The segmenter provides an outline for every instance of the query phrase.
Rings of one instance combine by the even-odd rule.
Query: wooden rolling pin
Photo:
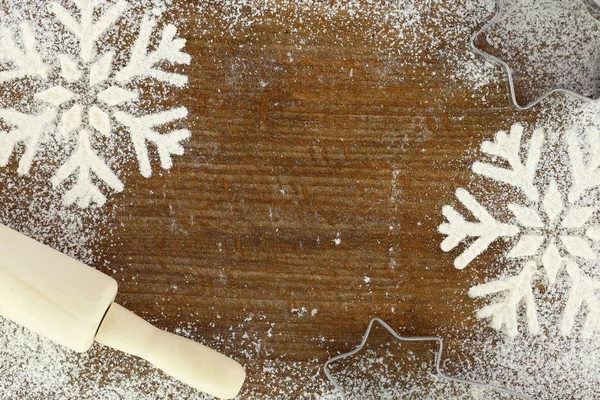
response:
[[[143,358],[173,377],[197,389],[222,399],[230,399],[236,397],[245,379],[245,371],[239,363],[203,345],[158,329],[114,302],[118,286],[115,280],[86,265],[0,224],[0,316],[10,320],[77,352],[86,352],[95,341],[127,353]]]

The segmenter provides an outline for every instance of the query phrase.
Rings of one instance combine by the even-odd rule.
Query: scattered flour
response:
[[[413,0],[395,1],[230,0],[198,1],[195,7],[210,18],[199,22],[198,36],[208,36],[216,29],[229,36],[249,38],[248,44],[260,51],[261,26],[274,23],[291,36],[295,46],[289,57],[300,57],[305,49],[318,43],[326,31],[338,45],[352,47],[352,36],[372,37],[372,50],[382,62],[380,75],[400,80],[401,60],[407,54],[424,66],[432,60],[442,62],[450,78],[462,83],[475,96],[483,98],[486,91],[500,81],[499,69],[468,52],[468,36],[493,15],[493,0],[450,2]],[[203,398],[144,364],[96,345],[90,354],[73,354],[21,329],[10,322],[0,320],[0,397],[4,399],[137,399]],[[538,313],[540,334],[534,337],[524,334],[510,338],[481,326],[462,342],[460,352],[448,356],[447,365],[467,378],[491,382],[545,398],[592,398],[599,391],[596,386],[600,346],[578,334],[568,338],[556,334],[556,311],[539,308]],[[3,170],[0,179],[3,188],[0,221],[87,263],[98,265],[110,231],[110,202],[101,209],[75,210],[63,206],[60,192],[54,191],[49,179],[55,171],[41,166],[67,162],[64,147],[52,142],[47,134],[44,149],[34,155],[29,177],[13,175],[11,170]],[[244,354],[251,378],[243,399],[337,398],[320,372],[324,359],[304,363],[287,361],[284,355],[272,355],[267,339],[280,333],[271,324],[262,332],[248,332],[244,324],[232,328],[230,336],[214,338],[206,344],[232,355]],[[0,107],[7,108],[9,104],[23,114],[36,115],[38,105],[46,101],[49,109],[86,118],[103,144],[103,161],[119,180],[131,172],[122,167],[127,160],[139,160],[144,151],[143,140],[156,138],[149,133],[157,120],[144,120],[127,106],[113,116],[137,138],[125,149],[119,141],[103,136],[111,131],[104,115],[86,103],[76,107],[70,97],[70,109],[62,101],[77,93],[66,84],[50,86],[37,77],[24,86],[12,84],[0,96]],[[65,51],[71,57],[54,60],[49,77],[58,82],[60,72],[67,82],[79,75],[81,63],[72,61],[78,57],[79,42],[55,23],[46,2],[7,0],[0,6],[2,21],[18,21],[11,28],[27,36],[19,22],[36,20],[37,42],[66,46],[62,50],[53,45],[39,47],[49,53],[39,55],[46,64],[47,57]],[[600,126],[600,105],[561,100],[544,107],[545,117],[536,126],[548,133],[548,140],[559,140],[566,126],[583,133],[583,126]],[[123,26],[152,28],[151,18],[168,18],[168,3],[144,0],[136,3],[124,20]],[[369,382],[381,382],[390,372],[380,368],[375,373],[371,367],[378,364],[379,356],[369,353],[346,383],[369,391]],[[110,86],[124,89],[94,91],[94,97],[111,108],[135,99],[136,89],[118,86],[115,75]],[[559,278],[551,291],[533,294],[546,296],[549,304],[556,299],[564,299],[570,288]],[[182,109],[175,109],[173,114],[165,115],[144,101],[142,110],[154,113],[158,121],[183,119],[187,116]],[[104,194],[87,190],[69,199],[84,205],[91,202],[102,203]],[[175,88],[183,84],[182,78],[153,71],[154,77]],[[201,326],[181,326],[179,333],[201,341]],[[32,63],[5,66],[42,72],[38,58],[31,51]],[[172,144],[165,145],[160,165],[170,167],[169,154],[183,151]],[[86,150],[84,134],[70,141],[70,149]],[[51,126],[52,130],[81,132],[65,121]],[[94,69],[100,77],[107,71],[108,59],[99,59]],[[168,44],[180,43],[167,23],[165,31]],[[112,65],[126,66],[129,59],[115,55]],[[112,177],[104,184],[114,192],[121,188]],[[139,161],[141,174],[150,175],[149,164]],[[254,391],[253,382],[266,385],[268,393]],[[109,40],[97,50],[103,54],[113,46]],[[244,69],[243,60],[231,60],[233,74],[237,65]],[[187,137],[184,131],[174,131],[176,142]],[[73,185],[73,181],[59,177],[56,184]],[[39,104],[23,94],[38,94]],[[543,164],[543,171],[554,171],[551,163]],[[448,332],[451,336],[464,337],[465,332]],[[29,162],[27,156],[20,172],[27,170]],[[152,10],[152,17],[142,18],[145,14],[143,10]],[[593,262],[580,264],[592,271]],[[141,52],[140,59],[152,57],[149,53]],[[184,54],[177,56],[184,65],[187,60]],[[582,321],[574,321],[576,334]],[[68,2],[60,3],[67,9],[73,6]],[[548,60],[540,56],[538,65]],[[120,3],[111,0],[106,7]],[[41,122],[53,116],[50,111]],[[321,341],[316,332],[314,340]]]
[[[200,34],[210,38],[217,29],[220,34],[233,38],[254,51],[267,54],[267,47],[261,27],[269,26],[270,40],[275,43],[289,43],[295,48],[288,53],[289,61],[303,58],[305,51],[315,47],[336,45],[342,49],[351,48],[353,52],[369,52],[379,62],[363,66],[365,70],[373,73],[383,82],[395,82],[404,79],[404,68],[423,68],[427,71],[431,62],[438,62],[445,66],[451,79],[463,83],[471,90],[482,90],[500,81],[500,70],[469,51],[469,39],[475,28],[494,16],[495,0],[446,1],[424,0],[334,0],[325,2],[312,0],[218,0],[199,2],[199,11],[217,20],[216,26],[209,20],[199,22]],[[234,58],[230,61],[232,73],[249,72],[243,62]],[[356,38],[370,38],[369,49],[364,49],[355,45]],[[347,72],[351,78],[355,72],[350,68]],[[280,28],[275,32],[271,31],[273,26]],[[345,53],[338,56],[343,59],[347,57]]]
[[[333,239],[334,244],[337,246],[339,246],[341,244],[342,240],[340,237],[340,233],[339,232],[335,235],[337,236]]]
[[[530,333],[540,333],[532,285],[535,277],[539,277],[538,266],[544,270],[543,281],[551,288],[564,266],[572,284],[560,328],[561,335],[569,335],[573,328],[575,318],[583,304],[589,311],[582,333],[587,337],[600,329],[596,322],[600,316],[600,304],[593,291],[600,286],[600,282],[588,275],[594,272],[598,257],[592,246],[598,237],[600,225],[591,218],[598,208],[595,198],[600,182],[600,161],[595,155],[600,153],[600,131],[596,127],[574,128],[561,133],[559,143],[546,141],[547,133],[540,129],[534,129],[526,148],[526,157],[520,158],[524,129],[521,124],[514,124],[509,132],[497,132],[494,142],[484,142],[481,148],[482,152],[508,164],[509,168],[498,167],[496,163],[475,162],[472,169],[477,174],[508,186],[514,191],[524,193],[525,201],[519,196],[506,205],[513,217],[512,221],[499,222],[465,189],[457,189],[457,198],[479,222],[470,222],[449,205],[441,210],[448,221],[440,226],[440,232],[447,236],[441,246],[444,251],[450,251],[470,236],[478,238],[455,259],[455,267],[462,270],[498,238],[519,238],[505,255],[508,262],[524,266],[517,275],[473,287],[470,291],[471,297],[481,297],[507,291],[506,297],[500,301],[482,308],[478,313],[479,318],[491,318],[493,327],[497,329],[505,328],[511,336],[517,335],[517,312],[523,300],[526,305],[528,326]],[[567,168],[568,174],[558,174],[556,168]]]
[[[62,3],[51,1],[29,6],[28,12],[14,18],[15,11],[8,3],[1,21],[13,21],[0,26],[0,81],[4,94],[0,98],[0,119],[3,128],[0,132],[0,166],[7,167],[15,151],[19,160],[17,172],[21,175],[30,175],[34,161],[41,153],[57,155],[48,166],[60,166],[49,179],[54,189],[64,190],[64,204],[76,204],[83,208],[92,205],[104,206],[106,198],[100,188],[105,187],[115,192],[122,192],[125,186],[113,170],[119,170],[127,157],[135,157],[144,178],[152,174],[148,149],[149,142],[157,149],[162,169],[169,169],[172,165],[171,156],[184,154],[181,143],[191,135],[187,128],[159,133],[159,127],[187,117],[187,109],[183,107],[157,111],[147,110],[139,100],[159,86],[185,87],[188,80],[185,75],[161,69],[165,63],[172,65],[190,64],[191,56],[183,51],[185,40],[178,38],[176,25],[160,21],[160,17],[143,11],[124,0],[106,3],[95,0],[73,0]],[[130,42],[117,39],[129,36],[136,37]],[[123,140],[124,133],[128,134],[128,140]],[[160,34],[161,40],[153,39]]]
[[[450,380],[436,374],[436,358],[439,350],[437,341],[426,341],[408,342],[398,340],[376,323],[362,349],[356,353],[330,364],[329,369],[333,377],[340,386],[348,399],[409,399],[432,400],[442,399],[487,400],[518,400],[522,397],[492,388],[469,383]]]
[[[510,132],[498,133],[493,142],[485,142],[481,148],[485,162],[474,163],[473,170],[476,174],[470,190],[457,190],[457,197],[468,212],[460,213],[452,207],[444,207],[444,213],[448,221],[439,227],[447,236],[443,245],[444,250],[451,251],[468,236],[475,235],[478,239],[466,246],[460,245],[462,254],[457,257],[455,267],[480,269],[486,282],[471,288],[470,296],[490,298],[478,312],[477,317],[491,320],[491,327],[500,331],[492,334],[481,322],[467,332],[451,332],[450,336],[466,338],[458,351],[448,357],[447,364],[465,378],[496,383],[541,399],[562,398],[594,398],[600,389],[596,378],[598,368],[597,355],[600,351],[598,316],[600,309],[597,290],[600,286],[598,231],[599,220],[598,211],[599,180],[598,159],[600,136],[600,103],[584,103],[565,97],[559,97],[543,104],[538,121],[529,126],[513,125]],[[500,257],[489,266],[477,261],[488,246],[500,251]]]
[[[482,32],[476,44],[480,49],[501,59],[508,64],[513,72],[517,101],[522,106],[531,103],[547,91],[557,88],[568,89],[589,97],[597,97],[597,78],[599,73],[597,60],[600,56],[600,22],[593,15],[586,1],[533,0],[504,0],[503,17],[495,24]]]

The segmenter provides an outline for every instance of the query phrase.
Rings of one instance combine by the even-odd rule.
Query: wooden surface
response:
[[[535,120],[535,112],[519,113],[510,108],[504,81],[487,88],[485,103],[468,83],[451,78],[443,47],[457,47],[467,52],[466,35],[457,43],[442,43],[437,50],[417,56],[407,53],[385,60],[360,29],[341,24],[335,33],[309,34],[314,27],[290,18],[286,28],[267,20],[235,35],[226,35],[219,19],[206,14],[186,16],[180,34],[188,40],[186,50],[196,58],[189,68],[190,84],[172,103],[189,107],[192,136],[182,157],[176,157],[171,172],[157,172],[149,180],[130,173],[124,193],[111,196],[116,209],[99,267],[120,281],[119,302],[169,331],[192,326],[192,337],[214,346],[245,364],[250,376],[241,398],[310,398],[317,393],[308,382],[325,377],[316,369],[317,378],[297,375],[285,365],[318,365],[358,344],[371,317],[380,317],[405,335],[431,335],[468,328],[476,305],[465,297],[469,285],[482,279],[485,269],[455,270],[452,265],[456,253],[445,254],[438,248],[443,237],[437,232],[443,204],[453,204],[456,187],[467,187],[479,144],[516,120]],[[275,389],[263,372],[266,364],[301,383]],[[460,353],[459,337],[448,337],[451,348]],[[260,344],[259,350],[243,337],[245,333]],[[347,36],[346,45],[340,45],[335,37]],[[297,44],[304,36],[310,39],[299,49]]]
[[[226,339],[223,350],[246,365],[249,375],[245,392],[250,396],[276,396],[271,384],[264,377],[263,362],[273,359],[284,375],[283,364],[295,362],[323,361],[358,344],[371,317],[379,316],[406,335],[432,335],[465,324],[465,317],[473,314],[475,304],[463,300],[477,270],[456,271],[452,266],[454,256],[440,251],[441,206],[454,202],[453,191],[468,182],[471,163],[482,140],[507,127],[516,114],[509,106],[504,83],[492,91],[485,106],[473,98],[470,88],[447,77],[445,59],[417,59],[406,53],[385,75],[376,72],[385,66],[370,49],[370,39],[342,26],[354,46],[336,46],[325,33],[298,52],[295,45],[299,38],[265,21],[256,38],[222,36],[215,27],[204,37],[194,37],[195,24],[191,22],[181,35],[188,38],[187,50],[198,58],[189,70],[191,85],[181,98],[190,110],[193,134],[184,157],[176,158],[173,170],[148,179],[138,179],[123,196],[133,203],[120,205],[115,224],[120,243],[110,250],[111,264],[128,266],[114,277],[120,282],[119,300],[164,328],[171,330],[187,322],[200,327],[203,339],[210,343],[213,336],[231,337],[229,329],[237,326],[240,337],[246,332],[260,339],[263,350],[246,360],[240,344]],[[295,399],[309,394],[303,384],[277,390]],[[199,15],[198,24],[208,28],[220,22]],[[309,312],[301,318],[291,310],[304,308]],[[290,19],[290,30],[300,23]]]

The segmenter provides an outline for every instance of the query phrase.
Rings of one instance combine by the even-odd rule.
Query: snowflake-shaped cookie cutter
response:
[[[585,101],[597,100],[600,96],[600,91],[596,90],[593,95],[587,96],[570,89],[559,87],[553,88],[544,92],[532,101],[524,105],[520,105],[517,98],[513,74],[512,70],[508,64],[500,58],[493,55],[479,48],[476,43],[481,35],[502,20],[505,15],[504,0],[496,0],[495,11],[494,17],[489,21],[470,38],[470,46],[472,51],[485,59],[501,66],[505,73],[507,78],[508,87],[510,100],[513,107],[521,111],[526,110],[536,105],[549,96],[557,92],[572,96],[578,99]],[[586,2],[589,6],[590,10],[600,8],[600,0],[587,0]],[[600,75],[595,78],[600,81]]]
[[[441,365],[443,349],[443,338],[435,336],[411,337],[406,337],[398,335],[389,325],[379,318],[372,318],[369,323],[366,331],[359,345],[353,350],[333,357],[325,362],[324,367],[325,375],[339,393],[342,400],[347,400],[347,397],[340,383],[334,377],[330,370],[330,365],[341,360],[349,358],[357,354],[364,348],[368,341],[371,332],[375,324],[378,324],[386,330],[394,339],[404,342],[435,342],[438,347],[435,357],[435,373],[437,377],[447,381],[472,385],[481,389],[494,390],[494,391],[526,400],[532,400],[532,397],[509,390],[486,384],[448,376],[443,371]]]

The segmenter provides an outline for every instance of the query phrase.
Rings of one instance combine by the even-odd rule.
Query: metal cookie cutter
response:
[[[534,398],[495,386],[466,380],[459,378],[454,378],[444,374],[440,365],[442,356],[443,346],[443,340],[439,337],[403,337],[399,335],[387,324],[379,318],[373,318],[370,322],[361,342],[357,348],[347,353],[341,354],[330,359],[324,364],[324,370],[325,374],[329,380],[339,392],[343,400],[347,399],[346,395],[338,381],[334,378],[329,369],[331,364],[343,359],[348,358],[356,354],[363,349],[367,342],[374,324],[377,323],[387,330],[395,339],[406,342],[427,341],[434,341],[438,344],[438,348],[435,359],[435,372],[438,377],[448,381],[467,384],[483,389],[492,390],[506,395],[510,395],[525,400],[531,400]]]
[[[593,94],[588,96],[574,91],[573,90],[560,87],[548,90],[540,95],[532,101],[524,105],[520,105],[517,100],[513,75],[512,71],[508,64],[501,59],[477,47],[476,43],[482,34],[501,20],[502,20],[505,14],[504,5],[504,0],[496,0],[496,8],[494,17],[472,36],[470,42],[470,46],[474,52],[488,60],[498,64],[502,67],[506,74],[508,82],[510,99],[513,106],[519,110],[525,110],[534,106],[550,95],[556,92],[560,92],[574,97],[578,99],[586,101],[600,99],[600,93],[597,87]],[[585,1],[588,5],[592,14],[599,15],[600,11],[600,0],[578,0]]]

